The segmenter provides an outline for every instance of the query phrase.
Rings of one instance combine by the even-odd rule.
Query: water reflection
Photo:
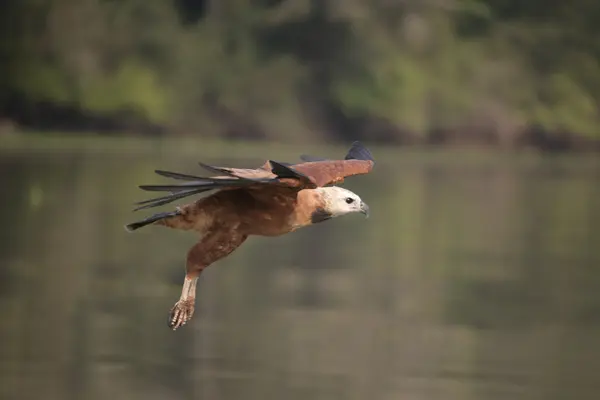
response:
[[[150,227],[128,235],[121,226],[132,219],[131,203],[144,197],[136,185],[157,180],[151,171],[158,166],[192,172],[196,158],[133,156],[113,154],[3,154],[0,159],[0,180],[4,188],[0,201],[0,309],[5,320],[0,329],[0,398],[5,399],[220,399],[507,399],[597,398],[600,391],[597,374],[600,363],[600,248],[600,171],[598,165],[552,159],[516,165],[510,161],[482,165],[438,160],[432,155],[413,161],[381,160],[375,174],[350,180],[346,184],[372,206],[370,219],[351,216],[279,238],[252,238],[228,258],[207,269],[199,283],[197,313],[192,323],[174,333],[166,327],[167,312],[179,295],[185,252],[196,239],[188,233]],[[211,153],[211,162],[248,165],[249,160],[228,160]]]

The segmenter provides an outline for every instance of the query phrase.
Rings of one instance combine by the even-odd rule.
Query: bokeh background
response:
[[[5,0],[0,2],[0,333],[0,399],[38,399],[224,399],[462,399],[598,399],[600,395],[600,63],[600,3],[592,1],[434,0]],[[364,142],[378,161],[372,174],[348,179],[344,186],[358,193],[371,206],[371,218],[349,216],[277,238],[251,238],[232,255],[207,269],[199,281],[196,313],[192,322],[174,333],[166,327],[168,311],[179,296],[186,250],[198,239],[193,234],[149,227],[128,235],[122,226],[153,211],[132,213],[133,203],[148,197],[136,185],[163,181],[153,169],[200,173],[197,162],[255,168],[267,159],[297,163],[300,153],[341,159],[354,139]]]

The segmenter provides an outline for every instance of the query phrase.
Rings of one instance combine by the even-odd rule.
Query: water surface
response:
[[[130,154],[111,152],[0,152],[0,310],[4,319],[0,327],[0,399],[146,399],[362,399],[480,400],[485,399],[596,399],[600,397],[600,163],[572,158],[533,158],[521,163],[508,156],[495,156],[495,162],[468,162],[426,153],[404,159],[385,156],[372,175],[349,179],[345,186],[359,193],[371,207],[372,217],[349,216],[278,238],[252,238],[230,256],[206,270],[199,283],[196,314],[192,322],[174,333],[166,327],[167,312],[179,296],[186,250],[197,240],[193,234],[152,227],[128,235],[122,225],[150,212],[131,213],[131,203],[147,197],[136,185],[163,181],[151,171],[158,168],[197,173],[196,160],[255,167],[262,157],[278,158],[275,149],[234,159],[221,153],[199,151],[195,157],[157,151]]]

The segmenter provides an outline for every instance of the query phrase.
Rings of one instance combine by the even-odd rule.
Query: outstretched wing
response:
[[[334,160],[316,156],[303,154],[299,157],[304,163],[293,164],[277,162],[270,160],[257,169],[226,168],[220,168],[219,171],[226,171],[230,174],[237,176],[255,179],[273,178],[275,177],[292,179],[286,182],[293,186],[316,187],[343,182],[344,178],[355,175],[366,174],[373,169],[375,161],[370,151],[359,142],[354,141],[343,160]]]
[[[138,207],[133,211],[164,205],[186,197],[214,190],[224,190],[241,189],[254,190],[262,188],[266,185],[275,185],[300,190],[308,183],[313,185],[300,174],[290,173],[289,164],[270,161],[258,169],[248,169],[217,167],[199,163],[203,168],[217,175],[209,177],[204,177],[171,171],[155,170],[158,175],[174,179],[186,181],[178,184],[162,184],[142,185],[138,186],[145,191],[162,192],[170,192],[170,194],[145,200],[135,203]]]
[[[331,160],[313,156],[302,155],[300,159],[307,160],[313,160],[302,163],[292,165],[285,163],[281,163],[270,160],[260,168],[255,170],[236,170],[237,173],[244,171],[251,171],[252,176],[259,177],[264,177],[269,176],[269,171],[281,181],[290,186],[305,188],[314,188],[343,182],[346,177],[368,173],[373,169],[375,162],[371,152],[363,145],[359,142],[355,141],[350,148],[343,160]]]
[[[170,194],[138,202],[135,211],[167,204],[182,198],[214,190],[227,190],[236,189],[259,190],[266,185],[274,185],[296,189],[313,188],[343,182],[344,178],[353,175],[365,174],[371,171],[374,165],[374,160],[368,149],[358,142],[354,142],[344,160],[312,161],[293,165],[270,160],[260,167],[255,169],[218,167],[199,163],[200,166],[216,175],[209,177],[204,177],[176,172],[160,170],[154,171],[160,175],[169,178],[186,181],[179,184],[169,184],[139,185],[141,189],[148,191],[170,192]]]
[[[342,183],[346,177],[369,173],[373,169],[375,162],[371,152],[359,142],[354,142],[343,160],[332,160],[322,159],[322,161],[313,161],[292,165],[290,168],[307,177],[317,186],[324,186],[330,184]],[[302,156],[303,159],[309,159],[314,160],[318,157],[308,156]]]

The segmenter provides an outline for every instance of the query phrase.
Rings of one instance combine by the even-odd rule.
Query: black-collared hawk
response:
[[[143,220],[125,225],[129,232],[150,224],[198,232],[202,238],[188,250],[186,265],[186,273],[180,298],[171,309],[168,324],[174,330],[188,322],[194,313],[197,280],[203,270],[214,262],[227,256],[242,244],[250,235],[273,236],[283,235],[301,228],[350,213],[361,213],[368,216],[369,209],[366,203],[355,193],[337,186],[326,186],[340,183],[349,176],[369,173],[374,166],[374,160],[369,150],[358,142],[354,142],[343,160],[331,160],[301,155],[302,163],[294,164],[281,163],[269,160],[259,168],[251,169],[216,167],[198,163],[214,175],[210,177],[202,177],[180,173],[160,170],[155,171],[158,175],[184,181],[180,184],[142,185],[141,189],[148,191],[166,191],[168,195],[139,202],[137,210],[163,205],[188,196],[215,190],[212,194],[176,208],[172,211],[155,214]]]

